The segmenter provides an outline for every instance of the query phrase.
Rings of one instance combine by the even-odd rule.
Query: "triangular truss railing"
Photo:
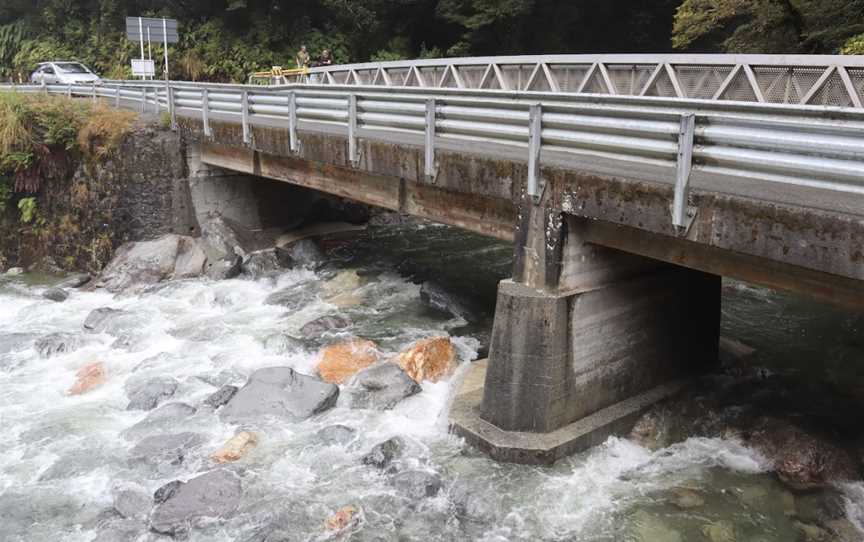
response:
[[[861,108],[864,100],[864,58],[852,56],[759,55],[554,55],[547,57],[490,57],[359,64],[311,69],[310,82],[324,85],[372,85],[392,87],[447,88],[489,90],[585,93],[633,96],[645,96]]]

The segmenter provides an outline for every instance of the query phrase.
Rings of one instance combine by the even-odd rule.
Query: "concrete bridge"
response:
[[[168,111],[173,126],[198,145],[204,164],[291,183],[515,242],[513,278],[500,284],[488,367],[484,380],[459,397],[451,413],[454,429],[497,459],[522,462],[550,462],[625,429],[650,404],[677,391],[688,376],[716,361],[720,314],[720,278],[725,276],[859,308],[864,304],[864,59],[853,57],[689,56],[657,58],[630,55],[602,57],[515,57],[337,66],[313,70],[311,80],[280,87],[114,81],[100,87],[19,87],[24,90],[82,95],[141,110]]]

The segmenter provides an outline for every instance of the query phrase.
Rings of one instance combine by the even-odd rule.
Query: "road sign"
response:
[[[179,40],[178,21],[173,19],[126,17],[126,34],[128,39],[132,41],[147,41],[148,38],[154,42],[161,43],[177,43]]]
[[[148,76],[151,77],[155,76],[155,62],[151,59],[132,59],[131,62],[132,75],[144,77]]]

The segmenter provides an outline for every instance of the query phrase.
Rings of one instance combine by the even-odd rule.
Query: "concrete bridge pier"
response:
[[[450,415],[455,431],[498,460],[522,463],[547,463],[602,442],[610,435],[627,431],[649,405],[678,391],[690,375],[717,360],[720,313],[720,277],[587,243],[581,233],[585,219],[569,216],[547,207],[525,204],[520,207],[517,227],[513,279],[500,282],[485,386],[459,396]]]

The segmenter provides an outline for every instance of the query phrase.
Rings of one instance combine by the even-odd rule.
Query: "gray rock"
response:
[[[84,285],[91,281],[91,275],[84,273],[76,273],[69,276],[55,285],[56,288],[73,288],[71,289],[79,288]]]
[[[144,431],[163,425],[169,422],[175,422],[190,417],[196,413],[197,409],[187,404],[179,402],[165,404],[152,411],[141,421],[137,423],[127,430],[127,436],[137,435]]]
[[[123,519],[118,521],[113,521],[104,525],[100,526],[99,531],[96,537],[92,542],[126,542],[138,540],[141,535],[145,533],[146,528],[139,519]],[[149,511],[149,502],[147,510]]]
[[[204,404],[214,409],[216,409],[228,403],[236,394],[239,390],[238,386],[228,385],[224,385],[204,400]]]
[[[345,445],[354,440],[356,434],[356,430],[347,426],[338,424],[325,427],[318,431],[315,436],[321,443],[328,446],[337,445]]]
[[[57,332],[45,336],[39,339],[35,342],[34,347],[42,358],[49,358],[58,355],[71,352],[77,349],[81,346],[82,342],[79,336],[69,333]]]
[[[277,253],[280,263],[286,267],[299,267],[313,269],[322,264],[327,259],[315,242],[309,239],[303,239],[286,246],[277,248]]]
[[[240,504],[242,493],[242,486],[240,478],[228,470],[219,469],[196,477],[180,485],[175,492],[154,508],[150,518],[150,526],[153,531],[165,534],[176,535],[188,532],[199,519],[210,518],[224,519],[232,516]]]
[[[194,238],[194,242],[184,245],[184,250],[180,250],[174,263],[174,269],[171,279],[180,279],[200,277],[204,272],[207,261],[207,255],[199,240]]]
[[[382,469],[390,465],[394,459],[398,457],[403,453],[405,446],[405,441],[399,437],[394,437],[375,446],[365,455],[361,458],[361,462],[365,465],[373,466]]]
[[[243,259],[242,266],[242,274],[255,278],[277,273],[281,267],[275,249],[267,249],[250,253]]]
[[[270,305],[278,305],[284,307],[289,310],[296,310],[313,301],[316,297],[321,286],[315,281],[306,281],[283,288],[269,295],[265,300],[265,304]]]
[[[73,478],[81,476],[114,462],[97,450],[89,449],[81,449],[64,453],[47,469],[40,475],[39,480],[44,481]]]
[[[103,287],[112,292],[140,289],[170,278],[187,278],[193,275],[187,265],[188,260],[194,260],[188,253],[196,253],[201,249],[196,240],[187,236],[168,234],[153,240],[123,244],[115,253],[115,256],[103,270],[97,281],[97,286]],[[178,259],[183,267],[177,270],[181,273],[175,276]]]
[[[398,473],[390,478],[390,482],[397,491],[407,498],[414,500],[418,500],[436,496],[442,487],[442,482],[441,477],[437,474],[424,471],[413,470]]]
[[[306,346],[304,342],[301,340],[284,333],[277,333],[267,337],[264,342],[264,348],[269,351],[276,354],[283,354],[291,351],[304,350]]]
[[[242,257],[236,254],[232,253],[216,260],[208,260],[205,269],[206,276],[214,280],[224,280],[237,277],[241,271]]]
[[[18,276],[24,274],[24,269],[20,267],[13,267],[8,269],[5,273],[8,276]]]
[[[318,338],[325,333],[329,331],[346,328],[352,324],[351,320],[345,317],[337,315],[326,315],[313,320],[307,323],[301,327],[300,332],[305,338],[310,339]]]
[[[62,302],[68,299],[69,295],[66,291],[61,288],[55,287],[46,290],[42,293],[42,297],[49,300],[56,302]]]
[[[423,302],[435,309],[444,312],[448,312],[469,322],[474,322],[478,320],[477,316],[472,310],[467,302],[459,297],[445,290],[442,286],[435,282],[431,281],[427,281],[422,284],[420,292],[420,297]]]
[[[133,314],[127,311],[105,307],[95,309],[89,313],[83,324],[83,328],[90,333],[103,333],[118,334],[128,329],[134,328],[135,324]]]
[[[172,397],[177,389],[179,382],[171,377],[163,376],[148,379],[138,378],[131,378],[124,387],[130,402],[127,406],[126,410],[151,410],[155,408],[162,402]]]
[[[387,362],[364,369],[351,378],[342,390],[347,405],[351,408],[365,409],[386,410],[392,409],[399,401],[423,391],[421,386],[409,376],[405,372],[398,364]]]
[[[339,392],[338,386],[324,382],[316,378],[298,373],[287,367],[272,367],[257,370],[252,374],[247,382],[237,393],[220,411],[220,418],[224,421],[235,423],[259,419],[266,416],[272,416],[293,421],[303,420],[335,406]]]
[[[189,455],[193,451],[205,442],[205,438],[200,434],[189,432],[155,435],[144,438],[131,449],[129,455],[129,464],[148,464],[156,466],[165,465],[171,465],[176,466],[182,464]]]
[[[174,480],[161,486],[154,492],[153,501],[156,504],[162,504],[174,495],[184,482],[178,480]]]
[[[112,492],[114,510],[124,518],[129,519],[146,520],[148,514],[152,505],[152,501],[149,495],[140,490],[128,488],[117,488]]]

